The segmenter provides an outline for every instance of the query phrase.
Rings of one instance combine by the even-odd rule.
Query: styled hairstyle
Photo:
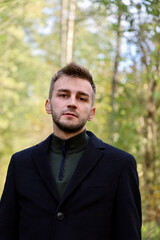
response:
[[[96,89],[92,76],[89,71],[85,67],[81,66],[74,62],[71,62],[57,72],[53,77],[51,81],[49,92],[49,99],[51,99],[53,90],[54,88],[54,83],[62,76],[69,76],[71,77],[84,79],[88,81],[90,83],[93,90],[93,103],[95,97]]]

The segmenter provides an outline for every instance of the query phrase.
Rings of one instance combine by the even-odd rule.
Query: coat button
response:
[[[58,220],[62,220],[64,217],[64,213],[62,212],[58,212],[56,216]]]

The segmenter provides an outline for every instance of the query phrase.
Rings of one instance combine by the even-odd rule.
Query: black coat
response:
[[[50,136],[44,141],[35,146],[17,153],[12,156],[8,171],[5,185],[0,204],[0,240],[102,240],[141,240],[141,205],[136,164],[134,157],[123,151],[104,143],[100,140],[92,133],[88,132],[90,139],[89,143],[80,160],[76,170],[61,200],[60,199],[50,170],[48,156],[49,148],[52,137]]]

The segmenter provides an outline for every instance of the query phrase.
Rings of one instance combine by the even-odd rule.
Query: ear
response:
[[[45,105],[46,112],[49,114],[51,114],[51,108],[50,99],[47,99]]]
[[[88,118],[88,121],[91,121],[95,114],[95,107],[93,107]]]

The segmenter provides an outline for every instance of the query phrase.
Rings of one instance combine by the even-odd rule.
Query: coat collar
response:
[[[61,202],[65,200],[78,186],[81,182],[94,167],[99,160],[103,155],[103,150],[105,147],[104,143],[99,139],[91,132],[87,131],[88,136],[89,135],[90,139],[88,144],[83,154],[73,175],[70,182],[67,187],[61,200]],[[52,139],[52,133],[48,138],[36,146],[36,147],[32,154],[33,159],[35,163],[37,169],[46,187],[50,192],[55,199],[59,202],[60,200],[57,189],[56,184],[53,178],[49,164],[49,159],[48,154]]]

